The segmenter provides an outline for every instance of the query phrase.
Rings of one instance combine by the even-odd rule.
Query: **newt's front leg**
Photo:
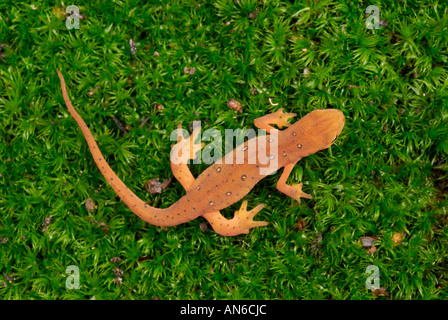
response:
[[[239,210],[236,211],[233,219],[226,219],[219,211],[215,211],[204,214],[203,216],[211,225],[214,230],[219,234],[225,236],[233,236],[241,234],[247,234],[251,228],[259,227],[268,225],[268,222],[262,221],[254,221],[253,218],[259,211],[263,209],[265,205],[261,204],[249,211],[247,211],[247,201],[244,200]],[[189,139],[184,139],[181,135],[181,127],[178,125],[178,141],[173,147],[171,161],[171,168],[174,176],[181,184],[187,192],[191,189],[195,179],[186,162],[187,159],[194,159],[196,155],[194,152],[195,148],[194,141],[197,135],[192,134]],[[200,149],[205,145],[201,144]]]
[[[194,141],[200,132],[195,132],[187,139],[183,138],[182,133],[182,128],[179,123],[177,130],[177,143],[172,147],[171,158],[170,160],[171,164],[171,169],[174,176],[179,181],[186,191],[190,190],[191,186],[194,184],[195,179],[188,167],[187,162],[188,159],[194,160],[197,155],[196,152],[204,147],[204,143],[199,144],[195,144]]]
[[[306,198],[311,199],[314,198],[310,195],[303,192],[302,189],[303,183],[295,184],[291,185],[291,186],[286,184],[288,178],[295,164],[287,164],[284,168],[284,170],[282,174],[277,183],[277,189],[283,193],[297,200],[300,205],[301,201],[300,198]]]
[[[254,125],[258,128],[262,129],[270,133],[271,130],[276,129],[270,125],[274,124],[278,126],[279,128],[288,127],[290,126],[290,124],[287,120],[290,118],[294,117],[297,115],[294,113],[285,113],[283,112],[283,108],[280,108],[279,110],[274,113],[263,116],[254,120]]]

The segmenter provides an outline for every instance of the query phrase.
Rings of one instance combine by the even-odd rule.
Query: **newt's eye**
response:
[[[336,135],[336,136],[332,141],[331,143],[333,143],[338,139],[338,135]]]

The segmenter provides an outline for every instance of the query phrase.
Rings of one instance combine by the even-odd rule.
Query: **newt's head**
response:
[[[339,136],[345,124],[345,118],[342,112],[336,109],[316,109],[292,125],[287,130],[293,139],[297,148],[299,151],[301,156],[306,156],[327,148],[335,142]]]

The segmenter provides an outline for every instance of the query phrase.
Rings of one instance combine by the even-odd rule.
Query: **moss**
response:
[[[413,1],[406,4],[374,0],[381,12],[381,29],[365,28],[367,2],[319,1],[217,1],[213,2],[153,1],[76,2],[82,13],[79,30],[65,28],[65,8],[48,1],[37,1],[32,5],[18,1],[0,4],[0,297],[4,299],[179,299],[384,299],[366,289],[366,266],[374,264],[380,269],[380,284],[392,299],[447,299],[447,177],[448,129],[447,68],[448,16],[440,1]],[[337,108],[344,112],[347,123],[337,143],[329,149],[301,160],[294,170],[289,182],[304,182],[304,191],[315,196],[299,205],[274,189],[279,174],[263,179],[247,197],[250,207],[262,202],[268,205],[256,218],[269,221],[270,226],[253,230],[248,234],[227,239],[201,227],[202,219],[170,228],[154,227],[143,222],[119,200],[95,166],[81,132],[63,104],[55,68],[63,71],[75,107],[89,126],[109,164],[132,190],[155,206],[168,207],[185,192],[175,181],[162,194],[150,195],[143,189],[147,179],[172,177],[169,164],[170,134],[180,122],[186,128],[193,120],[201,120],[203,129],[254,128],[253,119],[282,107],[300,117],[317,108]],[[66,289],[67,266],[76,265],[81,273],[79,290]],[[377,238],[375,254],[362,247],[363,235]],[[233,98],[242,104],[241,114],[227,107],[227,101]],[[203,164],[190,166],[195,177],[207,167]],[[98,207],[89,213],[84,204],[90,197]],[[222,211],[230,217],[239,203]],[[136,55],[131,53],[129,39],[135,39]],[[393,240],[396,233],[405,235],[399,244]]]

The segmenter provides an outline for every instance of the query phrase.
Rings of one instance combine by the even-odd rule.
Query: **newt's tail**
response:
[[[99,149],[97,144],[89,129],[84,121],[73,107],[67,93],[65,81],[61,73],[57,70],[58,75],[60,79],[62,92],[67,108],[80,127],[87,142],[95,162],[105,178],[117,194],[130,209],[142,219],[151,224],[161,226],[170,226],[180,223],[170,216],[173,215],[170,209],[160,209],[152,207],[148,205],[127,188],[120,178],[118,177],[107,163]]]

